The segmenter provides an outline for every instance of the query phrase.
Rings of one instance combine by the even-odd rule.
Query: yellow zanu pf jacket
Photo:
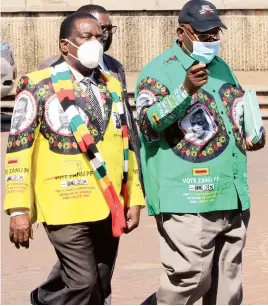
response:
[[[70,129],[68,119],[61,107],[52,85],[50,68],[35,72],[22,77],[19,81],[7,149],[5,177],[6,185],[5,210],[8,214],[10,209],[23,208],[29,209],[34,223],[37,211],[37,221],[49,224],[68,224],[91,221],[101,220],[109,216],[109,209],[87,157],[79,151],[78,145]],[[123,144],[120,118],[104,80],[99,76],[98,85],[103,103],[104,111],[105,133],[102,137],[97,119],[94,115],[85,93],[81,88],[71,72],[73,87],[76,99],[76,104],[82,118],[89,128],[101,155],[106,164],[109,176],[115,188],[118,195],[120,195],[122,180],[123,168]],[[143,195],[138,176],[138,168],[136,158],[130,143],[129,157],[128,206],[144,205]],[[120,196],[121,201],[123,206],[123,200]]]

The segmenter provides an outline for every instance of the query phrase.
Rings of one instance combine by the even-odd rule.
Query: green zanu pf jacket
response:
[[[135,95],[138,117],[141,133],[141,160],[149,215],[155,215],[162,212],[177,213],[199,213],[220,210],[230,210],[237,209],[240,204],[244,211],[250,207],[247,177],[247,160],[246,156],[243,126],[243,92],[232,72],[228,65],[221,58],[217,57],[206,67],[210,72],[208,83],[192,96],[188,96],[182,86],[188,69],[193,65],[197,64],[194,59],[183,52],[176,42],[171,48],[151,61],[142,71],[139,76]]]

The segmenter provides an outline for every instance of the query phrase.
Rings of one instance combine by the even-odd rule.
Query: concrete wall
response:
[[[91,1],[92,3],[100,3],[110,9],[115,9],[112,13],[113,24],[118,25],[118,30],[114,36],[114,41],[110,53],[123,63],[127,71],[138,71],[152,59],[170,46],[175,38],[175,34],[178,23],[177,19],[178,11],[187,0],[159,0],[135,1],[135,9],[150,9],[150,11],[140,11],[130,10],[130,6],[134,7],[134,1],[126,0],[122,1],[116,0]],[[58,37],[59,27],[65,11],[74,10],[90,1],[77,0],[1,0],[2,7],[1,30],[1,40],[8,41],[13,48],[18,68],[18,73],[22,74],[34,70],[44,58],[58,53]],[[221,10],[222,18],[229,30],[225,32],[221,53],[222,57],[236,70],[253,71],[268,70],[268,0],[246,0],[242,1],[224,0],[213,1]],[[249,10],[238,10],[242,6]],[[176,7],[176,10],[163,10],[167,8],[171,9]]]
[[[134,0],[136,1],[130,0],[1,0],[2,12],[12,12],[33,11],[37,12],[58,11],[72,11],[77,9],[81,6],[89,3],[102,5],[103,6],[110,10],[120,11],[139,10],[179,10],[188,0]],[[236,9],[268,9],[268,0],[245,0],[241,1],[235,0],[211,0],[216,6],[219,9],[231,10]]]

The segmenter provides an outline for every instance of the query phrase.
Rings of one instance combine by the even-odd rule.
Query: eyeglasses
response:
[[[102,29],[104,35],[107,34],[105,35],[110,34],[114,34],[116,32],[117,28],[117,26],[103,26]]]
[[[214,40],[220,40],[223,34],[222,30],[219,30],[218,33],[210,34],[199,34],[195,33],[195,34],[198,38],[199,40],[204,42],[206,41],[210,41],[211,39]]]
[[[211,34],[206,34],[194,32],[190,31],[190,30],[183,26],[180,27],[188,37],[192,40],[187,33],[189,33],[189,34],[197,39],[202,42],[207,42],[211,41],[220,40],[222,37],[224,33],[223,33],[222,29],[219,29],[218,32]]]
[[[205,124],[206,123],[202,120],[197,120],[199,121],[191,121],[191,124],[193,127],[197,125],[198,126],[204,126]]]

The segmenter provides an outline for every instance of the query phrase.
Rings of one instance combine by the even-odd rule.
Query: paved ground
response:
[[[262,151],[249,154],[249,177],[251,189],[252,201],[251,221],[248,234],[247,245],[244,255],[244,304],[268,304],[268,204],[268,147]],[[113,304],[138,304],[157,288],[160,270],[158,240],[153,219],[147,217],[145,210],[142,214],[140,227],[132,234],[122,238],[117,264],[113,280]],[[2,229],[1,233],[2,241],[2,304],[29,304],[29,292],[46,278],[55,260],[54,252],[48,241],[42,228],[35,229],[35,238],[29,250],[16,250],[8,241],[8,217],[2,214]],[[7,137],[7,133],[1,133],[2,145],[2,157],[4,154]],[[3,183],[3,168],[0,175]],[[265,122],[266,130],[268,130],[268,121]],[[3,192],[1,198],[3,202]]]

